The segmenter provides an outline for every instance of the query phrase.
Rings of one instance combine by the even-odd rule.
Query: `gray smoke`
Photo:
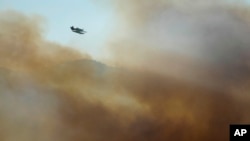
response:
[[[0,44],[0,140],[7,141],[26,141],[41,140],[80,141],[84,140],[95,141],[164,141],[168,140],[187,141],[228,141],[228,126],[232,123],[249,123],[249,84],[249,39],[249,14],[243,5],[230,3],[224,1],[214,2],[197,1],[188,0],[183,4],[177,1],[155,1],[129,0],[125,1],[107,1],[112,3],[122,24],[117,26],[117,30],[107,43],[108,48],[112,57],[109,63],[123,68],[110,67],[92,60],[89,56],[81,54],[74,50],[64,46],[46,41],[43,36],[39,18],[28,17],[17,12],[9,11],[0,13]]]

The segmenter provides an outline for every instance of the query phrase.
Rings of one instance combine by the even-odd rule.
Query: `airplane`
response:
[[[70,27],[72,31],[77,33],[82,34],[86,33],[86,31],[83,31],[85,30],[78,28],[74,28],[76,27],[72,26]]]

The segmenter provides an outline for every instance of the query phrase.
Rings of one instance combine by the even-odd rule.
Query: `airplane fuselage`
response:
[[[79,28],[75,28],[72,26],[70,27],[73,32],[81,34],[83,34],[87,32],[85,31],[84,30]]]

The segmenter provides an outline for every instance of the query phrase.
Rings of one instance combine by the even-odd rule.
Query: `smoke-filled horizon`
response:
[[[14,11],[0,11],[0,132],[0,141],[80,141],[84,140],[93,141],[200,141],[229,141],[228,129],[231,123],[249,123],[250,90],[249,83],[250,73],[249,69],[250,49],[250,28],[248,7],[240,3],[228,3],[222,0],[218,2],[212,2],[188,0],[184,4],[169,0],[145,1],[140,0],[116,1],[108,0],[115,8],[121,24],[117,26],[113,36],[104,45],[109,53],[110,58],[104,61],[113,67],[92,60],[90,56],[63,45],[45,40],[42,27],[43,19],[39,17],[30,17]]]

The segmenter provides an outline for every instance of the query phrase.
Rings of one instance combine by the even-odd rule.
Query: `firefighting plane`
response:
[[[80,28],[76,28],[73,26],[70,27],[72,31],[78,33],[79,34],[83,34],[87,32],[85,31],[84,30]]]

